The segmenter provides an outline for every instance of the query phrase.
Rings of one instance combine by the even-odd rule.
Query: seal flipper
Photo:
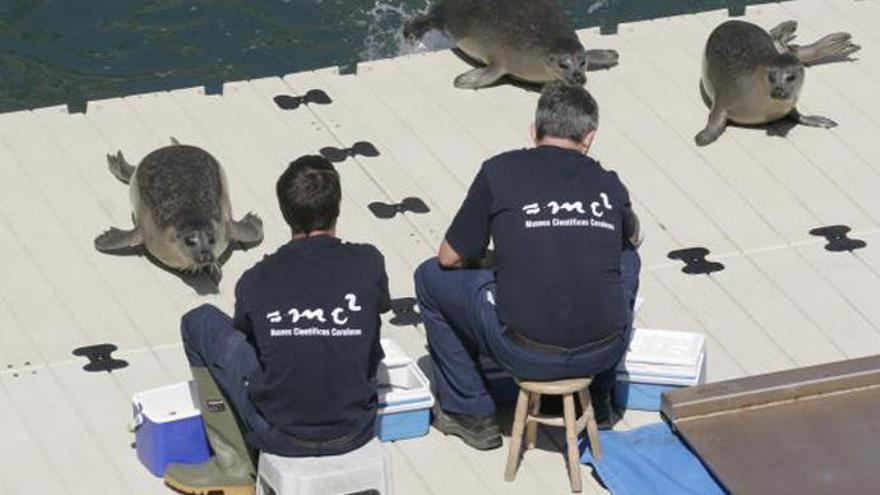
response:
[[[809,116],[801,114],[796,108],[790,115],[790,118],[794,119],[799,124],[811,127],[816,127],[828,129],[835,127],[839,124],[828,118],[821,116]]]
[[[140,246],[143,242],[139,229],[135,228],[131,230],[123,230],[112,227],[97,237],[94,241],[95,248],[101,252],[110,253],[128,250]]]
[[[619,54],[616,50],[606,49],[585,50],[587,65],[587,70],[591,71],[595,70],[606,69],[618,65],[619,61]]]
[[[843,60],[860,49],[861,47],[851,42],[851,34],[843,32],[830,34],[811,44],[802,46],[792,44],[788,47],[794,54],[799,59],[806,65],[814,65],[822,63]]]
[[[461,74],[454,79],[454,86],[461,89],[477,89],[489,86],[498,81],[501,77],[505,75],[505,71],[498,65],[491,65],[481,68],[477,68]]]
[[[116,155],[107,154],[108,167],[110,171],[117,179],[126,184],[129,184],[131,178],[135,171],[135,167],[126,161],[121,151],[118,151]]]
[[[229,237],[231,241],[236,242],[245,247],[253,246],[260,243],[263,238],[263,233],[262,220],[256,215],[252,213],[248,213],[241,221],[229,221]]]
[[[705,146],[717,140],[726,128],[726,114],[716,102],[710,113],[706,127],[696,135],[695,140],[697,145],[701,146]]]
[[[796,20],[789,20],[781,23],[769,31],[769,33],[775,44],[777,49],[781,53],[786,52],[790,43],[796,36],[795,32],[798,25]]]

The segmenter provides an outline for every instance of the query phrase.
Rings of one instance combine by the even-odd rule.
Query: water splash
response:
[[[367,33],[364,38],[363,47],[359,55],[361,60],[373,60],[409,54],[451,48],[455,42],[440,31],[429,31],[419,42],[411,43],[403,38],[403,27],[408,20],[427,11],[430,4],[424,0],[375,0],[374,6],[364,12],[364,22],[367,27]]]

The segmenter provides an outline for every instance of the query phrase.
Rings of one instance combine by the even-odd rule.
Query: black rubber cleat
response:
[[[475,416],[446,412],[436,406],[433,410],[433,426],[439,431],[447,435],[459,436],[467,445],[479,450],[489,450],[498,448],[502,446],[501,430],[493,415],[485,416]]]

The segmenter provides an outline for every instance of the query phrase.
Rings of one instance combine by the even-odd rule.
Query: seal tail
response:
[[[412,42],[421,39],[428,31],[439,28],[436,16],[432,13],[417,16],[407,22],[404,27],[403,33],[405,40]]]

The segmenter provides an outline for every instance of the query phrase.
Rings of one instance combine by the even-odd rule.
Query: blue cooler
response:
[[[385,356],[378,370],[379,394],[379,408],[376,423],[376,435],[384,442],[423,436],[428,433],[430,424],[430,410],[434,403],[434,398],[430,390],[430,383],[414,361],[410,358],[391,340],[385,339],[381,341]]]
[[[698,334],[665,330],[635,329],[626,357],[617,372],[617,383],[614,397],[615,405],[620,408],[649,411],[659,411],[663,392],[670,389],[698,385],[705,381],[706,364],[705,347],[705,336]]]
[[[163,477],[166,465],[174,463],[199,464],[211,458],[203,421],[194,399],[196,392],[190,382],[183,382],[138,393],[133,396],[133,409],[135,421],[136,449],[139,460],[154,476]]]

